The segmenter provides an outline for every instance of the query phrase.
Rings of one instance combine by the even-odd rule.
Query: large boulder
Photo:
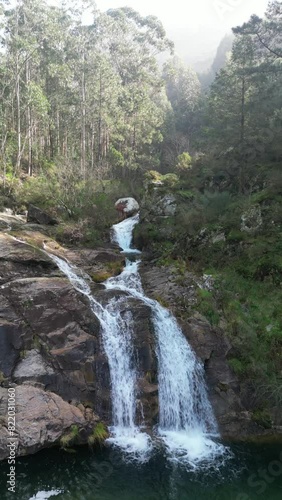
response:
[[[41,209],[31,204],[28,206],[27,221],[29,223],[35,223],[45,225],[54,225],[58,224],[58,221],[47,213]]]
[[[91,414],[81,406],[79,408],[65,401],[57,395],[29,385],[21,385],[15,387],[15,411],[16,429],[12,440],[8,431],[7,413],[8,393],[8,389],[0,387],[0,412],[1,416],[0,435],[0,460],[7,458],[9,456],[11,447],[7,448],[7,443],[14,443],[13,451],[19,456],[32,454],[42,449],[59,443],[60,439],[64,436],[68,435],[71,442],[73,425],[77,431],[72,434],[81,443],[86,443],[89,435],[98,419],[95,414]]]
[[[133,216],[137,213],[138,213],[139,209],[140,208],[138,203],[134,198],[130,197],[126,198],[122,198],[118,200],[115,204],[115,207],[118,212],[121,219],[127,218]]]

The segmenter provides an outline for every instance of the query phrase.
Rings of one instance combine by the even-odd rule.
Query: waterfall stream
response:
[[[151,307],[153,324],[156,337],[156,351],[158,362],[159,411],[159,420],[158,433],[162,438],[170,455],[174,460],[188,463],[194,465],[204,460],[210,460],[224,453],[224,447],[213,439],[218,437],[218,429],[211,405],[208,398],[204,377],[204,369],[187,342],[176,320],[170,312],[156,301],[145,296],[142,287],[141,279],[138,269],[140,261],[131,262],[128,258],[125,267],[121,275],[109,279],[106,283],[106,288],[124,291],[135,297]],[[132,234],[134,227],[140,219],[136,216],[113,226],[113,241],[117,242],[125,254],[135,251],[131,248]]]
[[[123,253],[127,255],[125,268],[119,276],[108,279],[105,285],[106,289],[120,290],[151,307],[156,343],[156,353],[158,362],[159,410],[159,424],[157,430],[158,438],[162,440],[171,460],[186,464],[196,469],[199,464],[212,462],[217,458],[225,455],[227,449],[217,441],[218,433],[216,421],[208,397],[204,377],[204,369],[189,345],[173,315],[156,301],[145,296],[142,287],[141,279],[138,269],[140,261],[133,261],[129,256],[140,252],[131,248],[133,229],[140,219],[138,215],[113,226],[112,241],[119,245]],[[48,254],[70,281],[76,290],[88,297],[93,311],[100,321],[104,349],[109,363],[111,382],[113,417],[110,442],[142,461],[148,458],[153,447],[151,438],[135,424],[136,410],[136,397],[135,390],[137,377],[136,370],[132,363],[132,339],[133,319],[131,313],[121,316],[121,305],[126,298],[111,299],[107,305],[103,307],[93,296],[86,278],[82,277],[78,269],[56,256]]]
[[[109,364],[111,383],[112,404],[113,424],[111,428],[111,437],[108,441],[119,447],[129,454],[134,455],[137,460],[144,461],[148,455],[151,448],[151,441],[148,435],[144,433],[135,425],[136,401],[135,395],[136,379],[136,373],[135,369],[132,365],[132,343],[131,339],[132,323],[132,315],[129,313],[122,317],[120,313],[121,305],[124,299],[111,299],[105,308],[97,302],[93,296],[89,285],[84,277],[79,276],[79,270],[64,260],[54,255],[47,253],[55,262],[61,271],[65,274],[76,290],[88,297],[92,310],[100,321],[103,345]]]

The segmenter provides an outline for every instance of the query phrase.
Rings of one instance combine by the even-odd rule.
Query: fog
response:
[[[206,62],[207,67],[213,58],[219,43],[223,36],[230,31],[232,27],[244,23],[254,13],[262,16],[266,9],[268,4],[268,0],[198,0],[194,1],[174,0],[169,2],[162,0],[96,0],[97,7],[101,10],[106,10],[110,8],[115,8],[126,5],[131,7],[138,11],[143,15],[156,15],[162,22],[170,38],[175,42],[176,52],[189,64],[196,65],[201,62]]]

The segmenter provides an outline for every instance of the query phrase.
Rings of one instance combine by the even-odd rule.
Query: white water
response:
[[[117,446],[139,461],[146,461],[151,447],[149,436],[141,431],[135,424],[136,402],[135,392],[136,382],[136,373],[135,369],[132,365],[132,343],[131,339],[132,323],[132,317],[130,313],[122,317],[120,313],[121,305],[124,299],[121,298],[117,300],[112,299],[105,308],[96,301],[92,295],[91,290],[89,285],[84,277],[79,276],[79,270],[72,266],[67,262],[60,258],[51,254],[48,254],[56,263],[61,271],[65,274],[76,290],[88,297],[92,310],[98,318],[100,322],[104,349],[108,359],[110,371],[112,400],[113,425],[111,428],[111,436],[108,441]]]
[[[105,284],[106,288],[123,291],[147,304],[151,307],[156,341],[156,352],[158,360],[159,401],[160,409],[158,436],[164,442],[169,458],[174,461],[186,464],[195,469],[204,464],[208,465],[225,455],[226,449],[215,440],[218,435],[216,422],[211,405],[208,399],[203,367],[194,354],[172,314],[157,302],[144,295],[138,268],[140,262],[132,262],[127,259],[125,268],[120,276],[109,279]],[[131,333],[133,326],[131,313],[122,317],[120,313],[122,303],[126,298],[112,299],[105,307],[98,303],[92,295],[90,287],[85,278],[78,275],[80,271],[58,257],[49,254],[76,289],[88,297],[93,311],[100,321],[104,348],[109,362],[112,392],[113,421],[110,442],[136,458],[143,461],[149,457],[152,446],[151,439],[135,425],[136,407],[136,372],[132,362],[133,357]],[[113,226],[113,241],[117,243],[125,254],[136,252],[131,246],[133,229],[139,220],[138,215]]]
[[[31,497],[30,496],[30,500],[46,500],[53,496],[54,497],[55,497],[63,493],[63,491],[61,490],[53,490],[49,491],[40,491]]]
[[[112,229],[113,230],[112,235],[112,242],[117,243],[120,247],[123,253],[129,254],[131,253],[140,254],[141,252],[135,249],[132,249],[131,246],[133,230],[135,226],[139,221],[139,214],[137,214],[130,218],[126,219],[120,223],[113,226]]]
[[[197,359],[184,336],[176,320],[171,313],[157,302],[145,296],[142,287],[141,280],[138,270],[139,262],[131,262],[127,260],[125,269],[120,276],[109,279],[106,283],[106,288],[122,290],[139,299],[151,307],[153,323],[157,341],[156,350],[158,362],[159,401],[160,411],[158,432],[165,444],[169,455],[174,460],[187,463],[194,467],[202,461],[209,461],[223,454],[225,450],[223,446],[215,442],[212,438],[218,436],[217,426],[211,405],[208,399],[203,366]],[[139,219],[135,217],[113,226],[113,241],[117,242],[124,252],[128,253],[132,239],[132,232]]]

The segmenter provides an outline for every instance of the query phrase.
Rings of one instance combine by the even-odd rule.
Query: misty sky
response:
[[[168,34],[176,44],[176,50],[188,63],[192,63],[209,59],[213,56],[220,41],[225,34],[230,31],[231,27],[240,24],[248,20],[251,14],[255,13],[262,16],[268,4],[268,0],[168,0],[96,0],[97,7],[101,10],[106,10],[110,8],[115,8],[126,5],[131,7],[145,15],[153,14],[160,18]]]

